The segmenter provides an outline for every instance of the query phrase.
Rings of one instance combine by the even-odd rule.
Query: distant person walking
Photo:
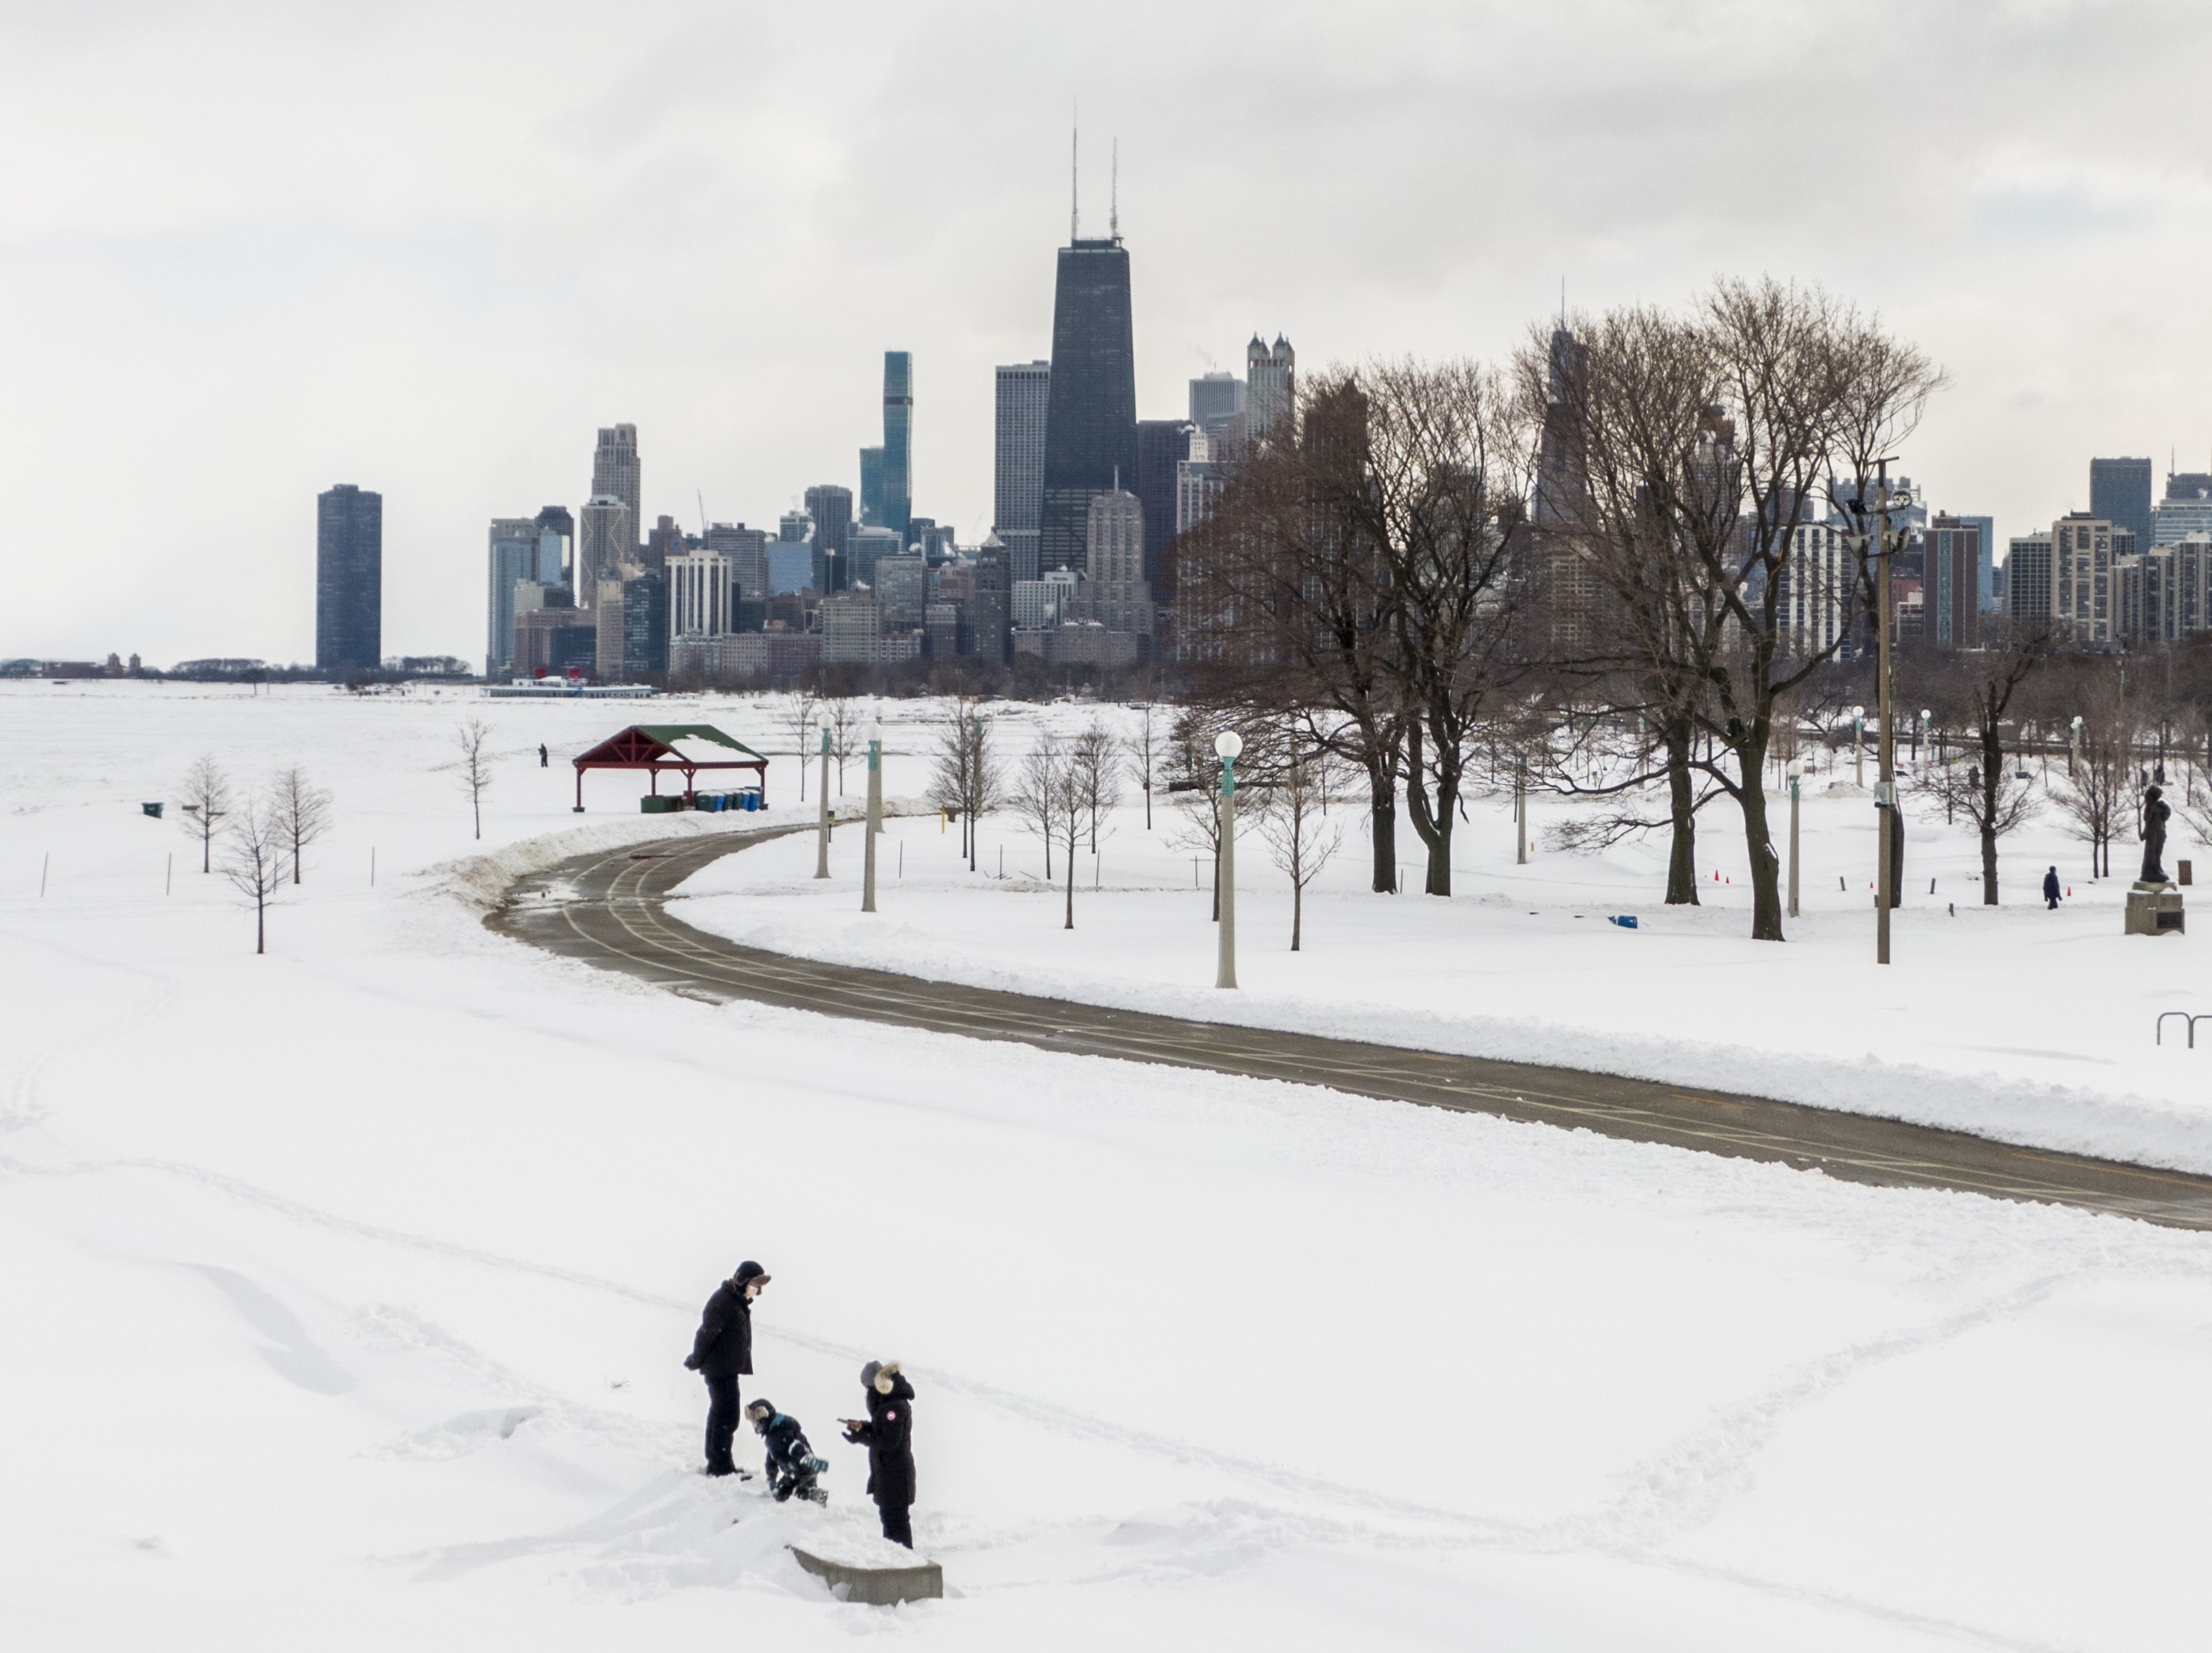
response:
[[[2061,894],[2061,884],[2054,865],[2047,872],[2042,886],[2042,891],[2046,900],[2048,910],[2056,910],[2059,904]]]
[[[538,753],[540,758],[541,768],[546,768],[550,766],[548,748],[544,743],[541,743],[538,747]]]
[[[741,1418],[738,1377],[751,1375],[750,1307],[771,1278],[757,1261],[742,1262],[732,1278],[719,1286],[706,1303],[692,1352],[684,1363],[703,1376],[710,1399],[705,1436],[706,1473],[712,1477],[748,1473],[737,1470],[732,1458],[732,1441]]]
[[[866,1420],[842,1418],[847,1442],[867,1445],[871,1475],[866,1490],[877,1504],[884,1537],[910,1549],[914,1546],[909,1515],[915,1491],[915,1467],[911,1448],[913,1388],[901,1373],[899,1363],[869,1361],[861,1372],[869,1417]]]

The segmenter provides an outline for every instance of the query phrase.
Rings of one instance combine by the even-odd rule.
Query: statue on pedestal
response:
[[[2162,789],[2154,784],[2147,788],[2142,802],[2140,832],[2144,851],[2139,882],[2159,887],[2169,881],[2161,863],[2166,836],[2166,824],[2171,814],[2171,808],[2162,801]]]

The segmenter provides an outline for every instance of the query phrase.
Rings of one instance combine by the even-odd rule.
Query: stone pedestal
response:
[[[2133,935],[2183,934],[2185,928],[2183,895],[2179,887],[2170,882],[2148,883],[2139,881],[2130,887],[2126,897],[2124,934]]]
[[[840,1601],[879,1605],[893,1605],[911,1601],[942,1598],[945,1590],[939,1564],[925,1560],[903,1567],[872,1567],[849,1565],[828,1559],[793,1546],[790,1551],[803,1569],[823,1579],[832,1595]]]

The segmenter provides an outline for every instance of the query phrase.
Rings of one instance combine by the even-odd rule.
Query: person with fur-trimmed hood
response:
[[[732,1462],[731,1443],[740,1418],[739,1376],[751,1375],[750,1315],[752,1303],[771,1278],[758,1262],[747,1260],[714,1291],[705,1306],[692,1352],[683,1363],[703,1376],[710,1398],[705,1442],[708,1476],[748,1475]]]
[[[779,1412],[765,1398],[757,1398],[744,1409],[766,1445],[766,1477],[775,1501],[785,1502],[793,1496],[825,1504],[828,1495],[817,1485],[817,1477],[829,1467],[827,1461],[816,1456],[797,1419]]]
[[[911,1448],[913,1388],[902,1374],[899,1363],[870,1361],[861,1372],[869,1416],[866,1420],[842,1418],[847,1442],[867,1445],[871,1473],[866,1490],[878,1505],[884,1537],[910,1549],[914,1546],[909,1515],[915,1492],[915,1467]]]

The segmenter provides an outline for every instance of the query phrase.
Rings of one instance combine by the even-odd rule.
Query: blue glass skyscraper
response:
[[[886,351],[884,358],[883,452],[881,463],[882,525],[897,532],[903,538],[909,528],[912,510],[911,442],[914,400],[910,352]]]

